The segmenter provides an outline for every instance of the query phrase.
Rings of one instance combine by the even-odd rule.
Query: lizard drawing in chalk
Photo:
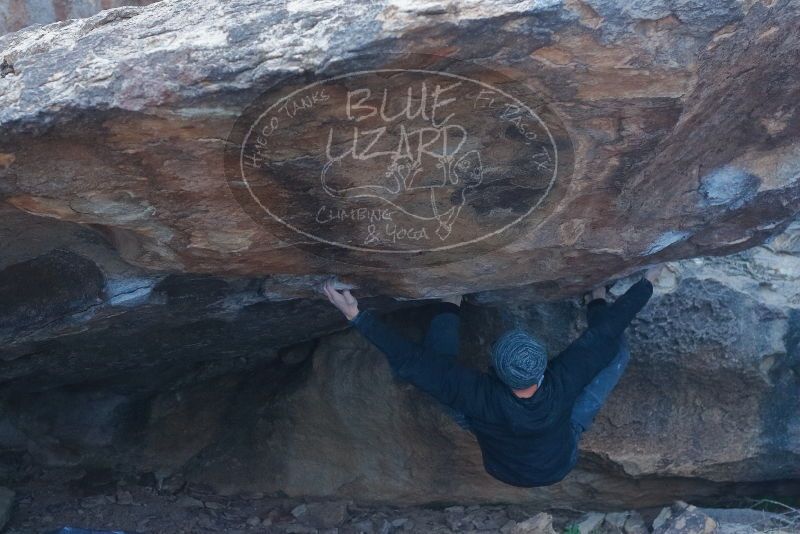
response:
[[[435,232],[441,240],[445,240],[450,234],[466,199],[467,190],[481,184],[483,171],[479,150],[470,150],[457,159],[454,155],[439,156],[421,155],[416,159],[408,155],[397,155],[393,157],[379,183],[336,188],[331,183],[343,165],[340,160],[330,161],[324,165],[321,175],[322,186],[327,193],[337,198],[351,199],[368,197],[381,199],[400,211],[414,218],[427,221],[437,220],[438,226]]]

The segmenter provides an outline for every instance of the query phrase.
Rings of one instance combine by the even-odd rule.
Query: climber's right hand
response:
[[[651,283],[651,284],[655,285],[663,271],[664,267],[663,263],[658,265],[652,266],[646,270],[644,274],[644,278],[648,279]]]

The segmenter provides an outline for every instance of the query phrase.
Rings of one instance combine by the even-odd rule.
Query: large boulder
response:
[[[800,259],[775,242],[772,249],[761,247],[740,255],[712,260],[691,260],[680,264],[664,293],[641,313],[630,336],[636,354],[625,377],[601,418],[603,431],[589,434],[585,447],[600,461],[611,462],[633,477],[655,472],[676,477],[700,477],[713,481],[791,479],[798,473],[800,426],[796,408],[800,402],[800,383],[797,372],[800,352]]]
[[[227,492],[246,489],[412,502],[501,500],[600,506],[642,506],[729,493],[791,492],[798,470],[798,233],[796,227],[762,247],[722,259],[704,257],[740,252],[786,229],[800,209],[800,35],[798,2],[631,3],[610,1],[440,3],[364,2],[342,8],[332,3],[177,0],[110,10],[85,19],[34,26],[0,37],[0,441],[3,458],[46,465],[110,467],[205,482]],[[634,357],[629,371],[586,440],[579,469],[555,487],[527,492],[503,486],[483,473],[477,444],[416,389],[393,382],[385,361],[319,296],[319,284],[331,274],[356,287],[361,303],[390,313],[388,320],[411,335],[420,335],[430,311],[419,300],[454,293],[471,293],[464,308],[464,360],[483,367],[490,342],[511,323],[535,330],[555,354],[582,328],[582,310],[571,297],[610,278],[623,277],[650,263],[702,257],[670,264],[672,270],[631,332]],[[384,90],[410,107],[425,89],[432,108],[387,119],[397,108],[377,110]],[[376,152],[359,131],[387,135],[396,149]]]
[[[800,335],[800,257],[789,255],[785,247],[795,240],[789,234],[771,244],[736,256],[671,264],[654,297],[636,321],[629,335],[632,351],[630,367],[583,443],[579,467],[561,483],[546,489],[518,490],[498,483],[483,472],[475,438],[455,425],[433,400],[408,385],[394,382],[384,358],[353,330],[326,337],[318,344],[306,381],[275,401],[264,417],[249,416],[246,434],[206,450],[189,469],[191,476],[231,492],[243,485],[252,489],[417,502],[444,501],[523,501],[563,505],[650,506],[681,495],[700,499],[719,493],[795,492],[800,453],[800,420],[796,408],[800,400],[800,380],[797,375]],[[462,344],[465,361],[485,369],[489,345],[501,330],[514,324],[537,332],[554,355],[584,326],[583,312],[575,300],[554,304],[530,304],[517,300],[496,307],[467,305],[463,310]],[[409,315],[399,311],[386,319],[418,338],[430,315],[417,313],[409,326]]]
[[[88,386],[20,392],[1,406],[3,447],[29,453],[39,462],[52,465],[79,465],[154,472],[162,478],[205,483],[224,493],[267,492],[412,503],[451,502],[525,502],[543,506],[614,508],[658,506],[684,497],[700,502],[725,496],[794,495],[797,487],[800,384],[797,374],[800,289],[800,257],[788,253],[796,244],[796,233],[788,233],[761,247],[730,257],[671,263],[653,298],[634,323],[629,335],[632,349],[631,365],[582,443],[579,467],[558,485],[525,491],[498,483],[483,471],[476,439],[458,427],[432,399],[411,386],[394,380],[384,357],[354,330],[339,332],[254,359],[196,361],[181,377],[163,373],[149,387],[132,377]],[[489,293],[470,295],[463,307],[462,356],[464,363],[485,369],[489,345],[503,329],[517,325],[534,331],[554,355],[585,326],[582,307],[576,300],[548,303],[501,299]],[[384,319],[408,335],[419,339],[432,313],[430,306],[390,312]],[[628,281],[616,283],[614,293],[624,291]]]
[[[614,1],[438,3],[364,2],[342,8],[336,4],[185,0],[109,10],[85,19],[28,28],[0,37],[4,65],[0,79],[0,197],[31,214],[92,225],[112,242],[126,261],[151,269],[237,276],[339,274],[369,293],[419,297],[533,284],[541,298],[568,297],[605,279],[660,260],[733,252],[754,245],[781,229],[800,208],[798,32],[800,9],[795,1],[751,2],[711,0],[701,5],[655,1],[637,7]],[[393,115],[409,95],[420,99],[424,82],[435,97],[426,113]],[[392,94],[391,109],[376,114],[383,94]],[[438,147],[448,136],[459,150]]]

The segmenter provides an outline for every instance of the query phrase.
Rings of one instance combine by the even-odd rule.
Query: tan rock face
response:
[[[108,237],[126,260],[144,268],[224,275],[306,275],[335,273],[368,292],[414,297],[534,284],[541,299],[574,294],[602,280],[661,260],[730,252],[753,245],[780,229],[800,208],[797,99],[800,93],[796,4],[711,1],[700,11],[649,2],[636,7],[610,2],[571,2],[554,6],[490,3],[473,6],[412,7],[394,2],[358,4],[346,10],[328,6],[263,2],[263,6],[219,1],[185,8],[181,2],[118,9],[64,24],[32,28],[0,38],[7,64],[0,82],[0,174],[4,201],[33,214],[87,224]],[[248,139],[263,150],[249,180],[230,173],[231,154],[247,153],[248,142],[238,129],[298,88],[276,129]],[[438,108],[442,118],[367,116],[388,89],[390,110],[422,102],[422,81],[429,88],[428,112],[437,83],[458,73],[474,80],[453,91],[454,100]],[[530,105],[532,113],[508,114],[509,97],[492,114],[479,107],[478,86],[498,97],[500,88],[514,86],[517,101]],[[328,100],[308,86],[339,75],[339,82],[326,84]],[[392,71],[396,76],[366,78],[351,73],[366,70]],[[504,231],[466,247],[457,245],[506,227]],[[367,88],[372,99],[353,100]],[[242,197],[244,182],[255,186]]]
[[[341,74],[309,83],[308,75],[284,82],[280,100],[270,93],[252,103],[240,117],[229,137],[225,158],[225,174],[235,198],[251,217],[272,233],[288,240],[305,239],[297,245],[309,252],[355,266],[402,269],[458,261],[489,253],[534,230],[541,222],[540,214],[551,206],[571,174],[574,153],[569,136],[558,116],[528,89],[497,71],[448,58],[448,72],[429,68],[442,62],[443,57],[427,54],[396,55],[384,68]]]

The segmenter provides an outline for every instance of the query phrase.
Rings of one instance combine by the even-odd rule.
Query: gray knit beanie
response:
[[[492,363],[498,378],[514,390],[525,389],[535,384],[540,384],[547,364],[547,356],[546,351],[542,344],[522,329],[513,329],[504,333],[495,343],[492,348]]]

